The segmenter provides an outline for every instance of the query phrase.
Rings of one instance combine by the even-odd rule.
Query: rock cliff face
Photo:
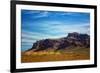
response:
[[[55,50],[67,49],[71,47],[80,47],[89,48],[90,46],[90,36],[86,34],[80,34],[76,32],[72,32],[74,33],[69,33],[67,37],[65,37],[57,39],[48,39],[40,40],[34,43],[31,49],[27,50],[28,51],[37,51],[48,50],[52,50],[50,49]]]

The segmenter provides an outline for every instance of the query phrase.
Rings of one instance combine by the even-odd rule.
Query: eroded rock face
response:
[[[90,36],[86,34],[82,34],[74,33],[69,33],[67,37],[67,39],[70,43],[71,41],[73,45],[74,44],[76,46],[91,47],[90,46]]]
[[[51,49],[59,50],[60,49],[65,49],[65,48],[74,46],[75,47],[84,47],[89,48],[90,46],[90,36],[86,34],[80,34],[76,32],[72,33],[69,33],[67,37],[65,37],[57,39],[46,39],[38,41],[34,43],[31,49],[27,50],[27,51],[31,50],[36,51],[46,50]]]

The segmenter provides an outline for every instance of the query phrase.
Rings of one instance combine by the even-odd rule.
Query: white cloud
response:
[[[33,17],[35,18],[38,18],[47,17],[49,13],[46,11],[42,12],[37,15]]]
[[[65,25],[61,24],[61,23],[55,26],[56,25],[50,25],[49,23],[47,24],[45,25],[47,26],[43,26],[42,30],[45,31],[47,31],[48,34],[63,35],[62,34],[68,35],[66,34],[73,32],[85,33],[90,34],[88,33],[87,33],[87,29],[89,32],[89,27],[87,28],[85,27],[89,26],[89,23],[85,24],[77,24],[71,25],[67,24]],[[58,35],[58,37],[59,37],[59,36]]]

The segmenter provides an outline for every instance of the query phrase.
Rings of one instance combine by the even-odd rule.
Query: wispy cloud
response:
[[[33,17],[35,18],[38,18],[47,17],[49,13],[46,11],[42,12],[37,15]]]

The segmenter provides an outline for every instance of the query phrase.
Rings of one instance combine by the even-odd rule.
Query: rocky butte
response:
[[[27,52],[32,51],[30,52],[34,51],[32,52],[43,51],[47,51],[52,50],[56,51],[60,50],[64,50],[77,47],[90,48],[90,36],[87,34],[82,34],[75,32],[71,33],[68,33],[68,36],[57,39],[45,39],[37,41],[34,43],[33,44],[32,48],[31,48],[25,51]]]

